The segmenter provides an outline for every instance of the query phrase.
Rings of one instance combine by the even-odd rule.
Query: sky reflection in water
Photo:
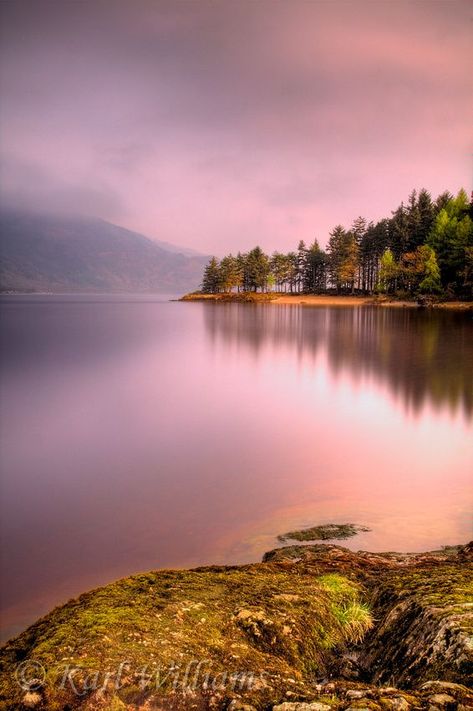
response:
[[[15,632],[66,598],[125,574],[153,568],[256,560],[275,543],[276,534],[308,524],[353,521],[371,526],[372,531],[342,543],[353,548],[419,550],[467,540],[471,535],[473,371],[473,323],[469,315],[399,309],[167,303],[161,297],[6,297],[2,299],[3,365],[1,375],[2,552],[4,637]]]

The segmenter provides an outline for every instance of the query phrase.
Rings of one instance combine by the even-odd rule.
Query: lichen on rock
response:
[[[355,552],[336,545],[289,546],[266,554],[264,563],[230,567],[210,567],[187,571],[157,571],[130,577],[85,594],[50,613],[5,646],[0,654],[0,710],[73,711],[130,711],[147,710],[298,711],[406,711],[415,710],[465,711],[473,706],[473,695],[467,687],[472,681],[473,660],[472,627],[473,593],[472,546],[420,554]],[[45,680],[30,689],[18,685],[18,665],[31,660],[45,668]]]

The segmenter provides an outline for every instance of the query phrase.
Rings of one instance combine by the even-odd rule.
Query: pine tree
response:
[[[220,279],[220,285],[224,292],[231,292],[236,287],[240,287],[242,283],[242,275],[239,266],[238,259],[234,257],[230,254],[221,260],[219,269]]]
[[[441,289],[453,295],[472,297],[473,277],[473,203],[462,188],[455,197],[445,191],[433,201],[428,191],[422,188],[418,193],[414,190],[410,193],[407,203],[402,203],[390,217],[368,225],[364,217],[357,217],[349,231],[338,224],[330,234],[326,254],[320,247],[316,239],[308,249],[303,241],[299,242],[297,251],[284,254],[275,251],[270,259],[258,246],[246,254],[228,255],[219,263],[213,256],[205,269],[201,290],[210,293],[243,289],[249,291],[272,289],[319,293],[329,288],[335,288],[337,292],[357,289],[370,294],[376,289],[391,292],[401,288],[411,294],[437,292]]]
[[[361,288],[364,293],[372,293],[377,285],[380,260],[382,255],[386,249],[390,247],[392,242],[391,238],[390,219],[383,219],[377,223],[368,225],[367,229],[360,246],[360,254]]]
[[[220,273],[218,260],[213,256],[205,268],[202,283],[202,292],[214,294],[220,292]]]
[[[354,236],[351,232],[347,232],[340,224],[331,232],[327,249],[329,256],[329,271],[331,283],[335,286],[338,292],[343,288],[349,288],[353,294],[354,290],[356,277],[359,264],[359,249]]]
[[[393,214],[390,224],[391,239],[392,247],[395,257],[398,258],[409,249],[409,242],[410,234],[408,213],[406,208],[402,202],[401,204]]]
[[[246,256],[239,252],[238,253],[236,259],[238,277],[238,281],[237,290],[240,291],[241,289],[245,290],[245,262]]]
[[[364,217],[360,216],[354,220],[351,228],[351,232],[355,239],[358,250],[358,255],[360,264],[357,273],[357,286],[358,290],[362,290],[363,274],[363,267],[361,258],[362,254],[362,250],[361,247],[368,228],[367,220]]]
[[[304,240],[300,240],[298,247],[297,256],[296,275],[296,279],[297,291],[303,291],[304,275],[306,270],[307,260],[307,251]]]
[[[419,216],[419,225],[418,230],[417,245],[425,244],[433,224],[434,218],[434,207],[430,193],[426,189],[421,189],[418,196],[417,204]]]
[[[440,274],[440,270],[436,258],[435,251],[427,245],[425,245],[420,249],[423,249],[425,257],[424,268],[424,277],[419,286],[421,292],[430,294],[435,293],[440,293],[442,289]]]
[[[266,254],[258,246],[251,250],[248,254],[245,261],[245,267],[249,290],[255,291],[259,288],[263,291],[267,288],[267,279],[269,275],[269,260]]]
[[[287,267],[287,281],[291,293],[293,292],[296,284],[297,276],[297,254],[294,252],[290,252],[286,255]]]
[[[327,262],[325,253],[320,247],[316,238],[310,247],[307,252],[306,268],[304,273],[303,288],[304,292],[313,293],[318,293],[325,290],[326,286],[326,268]]]
[[[436,216],[433,226],[428,238],[428,243],[434,250],[437,256],[443,285],[450,291],[462,292],[462,272],[466,261],[467,249],[473,246],[473,222],[469,214],[469,202],[465,191],[461,190],[455,198],[451,198]]]
[[[359,217],[355,219],[353,223],[351,228],[351,232],[355,238],[356,242],[360,246],[368,228],[367,221],[364,217],[359,216]]]
[[[270,260],[270,270],[274,277],[277,291],[282,291],[283,287],[286,286],[290,275],[290,264],[287,255],[278,252],[274,252]]]
[[[344,245],[346,232],[342,225],[338,225],[331,231],[327,247],[328,256],[328,270],[331,284],[335,287],[338,293],[342,286],[341,271],[343,262],[344,250]]]
[[[462,282],[462,287],[466,296],[471,299],[473,296],[473,247],[467,247],[465,250],[465,262],[464,267],[461,272]]]

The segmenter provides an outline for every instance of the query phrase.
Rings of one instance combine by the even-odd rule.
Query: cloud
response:
[[[95,209],[100,216],[165,239],[213,253],[248,247],[256,240],[267,248],[290,248],[300,238],[308,239],[316,232],[324,242],[331,225],[350,221],[361,212],[374,219],[388,213],[414,187],[424,185],[434,192],[454,190],[469,180],[471,104],[469,5],[461,0],[428,0],[424,2],[287,0],[225,2],[149,0],[67,3],[51,0],[17,0],[2,5],[4,35],[1,46],[1,146],[10,158],[2,174],[9,191],[26,200],[46,200],[41,181],[63,210],[73,203]],[[43,173],[43,181],[28,179],[35,169]]]
[[[0,202],[2,207],[30,210],[91,216],[103,214],[114,214],[118,216],[122,213],[123,203],[119,196],[105,186],[100,186],[99,182],[91,186],[87,184],[68,182],[49,173],[39,164],[29,163],[18,160],[13,156],[4,155],[0,169],[0,181],[2,188]]]

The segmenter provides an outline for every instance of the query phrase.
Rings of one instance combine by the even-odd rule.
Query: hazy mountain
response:
[[[179,248],[167,243],[160,243],[142,235],[98,219],[91,218],[51,215],[3,209],[0,213],[0,287],[2,291],[103,292],[119,291],[150,292],[156,291],[176,293],[197,289],[207,257],[192,254],[190,250],[180,253]]]

